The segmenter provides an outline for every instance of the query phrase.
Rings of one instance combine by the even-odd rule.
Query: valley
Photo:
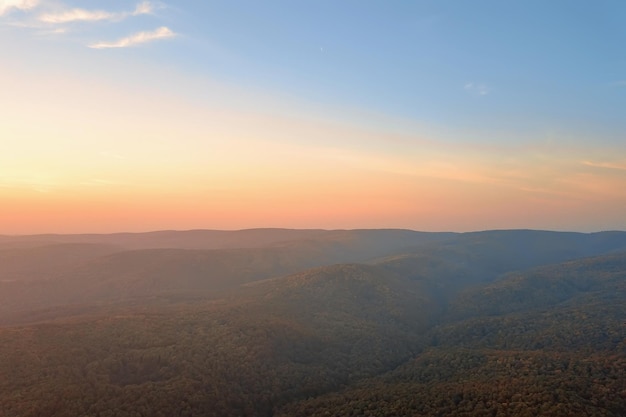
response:
[[[68,416],[454,416],[622,416],[626,411],[626,232],[610,232],[586,234],[521,230],[462,233],[422,233],[405,230],[317,230],[259,229],[235,232],[193,231],[127,235],[0,236],[0,413],[1,417]]]

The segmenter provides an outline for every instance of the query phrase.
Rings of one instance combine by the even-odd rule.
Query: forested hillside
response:
[[[471,234],[413,235],[404,231],[377,233],[337,233],[330,241],[308,240],[250,249],[138,249],[109,252],[111,246],[95,246],[57,263],[76,273],[39,281],[24,277],[19,281],[34,288],[46,281],[51,291],[40,291],[38,298],[55,297],[54,284],[74,281],[78,301],[23,312],[22,322],[0,328],[0,417],[129,416],[503,416],[626,416],[626,271],[626,233],[574,234],[525,231],[484,232]],[[341,256],[356,256],[361,249],[361,262],[325,265],[289,274],[289,268],[330,258],[333,246]],[[34,248],[13,246],[5,254],[16,270],[15,252]],[[232,284],[228,293],[207,291],[221,281]],[[89,288],[109,291],[110,297],[90,298]],[[49,241],[39,252],[48,253]]]
[[[493,284],[467,291],[451,304],[450,310],[428,334],[429,345],[412,360],[386,375],[362,381],[353,388],[288,406],[277,415],[284,416],[364,415],[379,416],[418,415],[477,416],[624,416],[626,412],[626,253],[581,260],[508,275]]]
[[[168,304],[173,301],[213,298],[244,283],[295,273],[309,268],[337,263],[360,262],[373,258],[406,251],[443,241],[455,235],[447,233],[423,233],[404,230],[363,230],[341,231],[266,229],[233,232],[213,231],[162,232],[137,234],[92,235],[53,235],[10,237],[0,237],[4,249],[0,249],[0,323],[22,323],[33,318],[53,318],[76,311],[81,312],[95,305],[126,304]]]

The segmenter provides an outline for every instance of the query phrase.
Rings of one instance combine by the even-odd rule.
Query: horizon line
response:
[[[626,230],[613,229],[609,229],[590,231],[586,231],[558,229],[516,228],[506,228],[480,229],[465,231],[453,231],[449,230],[431,231],[393,227],[359,228],[300,228],[278,227],[248,227],[250,228],[232,229],[220,229],[204,228],[182,229],[162,229],[139,231],[90,232],[77,232],[73,233],[53,232],[14,234],[8,234],[0,233],[0,237],[7,238],[33,237],[42,236],[95,236],[118,235],[133,235],[167,233],[213,232],[236,233],[236,232],[257,231],[307,231],[330,232],[369,231],[405,231],[419,233],[442,234],[466,234],[488,232],[527,231],[540,232],[563,233],[591,234],[600,233],[624,233]]]

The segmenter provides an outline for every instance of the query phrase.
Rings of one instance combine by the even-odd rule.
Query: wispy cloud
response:
[[[148,1],[142,1],[144,2],[138,4],[132,14],[133,15],[149,14],[153,12],[154,10],[154,4]]]
[[[74,25],[82,23],[81,32],[96,30],[102,25],[92,25],[93,23],[104,22],[112,24],[143,15],[152,15],[156,18],[155,12],[160,9],[167,8],[164,4],[157,0],[140,0],[131,10],[121,11],[115,11],[100,9],[71,8],[61,0],[0,0],[0,17],[4,19],[4,15],[12,15],[12,10],[20,10],[26,12],[17,14],[17,19],[9,18],[9,25],[35,30],[38,35],[47,36],[55,36],[72,32],[76,33]],[[167,27],[163,26],[151,31],[136,32],[113,41],[96,41],[86,42],[86,46],[96,49],[130,47],[160,39],[170,38],[178,35]]]
[[[48,30],[42,30],[37,33],[44,35],[55,34],[57,35],[60,34],[64,34],[69,32],[69,29],[66,27],[59,27]]]
[[[620,163],[604,162],[582,161],[582,164],[586,166],[597,168],[601,168],[615,170],[626,171],[626,164],[622,163],[621,165]]]
[[[483,96],[487,95],[490,91],[488,87],[486,85],[472,82],[471,82],[464,84],[464,90],[474,95]]]
[[[125,12],[112,12],[101,10],[89,10],[77,8],[65,11],[54,13],[48,13],[40,15],[38,19],[43,22],[56,24],[82,21],[86,22],[101,21],[119,21],[132,16],[136,16],[144,14],[149,14],[153,12],[154,8],[153,4],[147,1],[139,3],[133,11]]]
[[[626,87],[626,80],[621,80],[616,82],[615,81],[614,86],[621,87]]]
[[[147,31],[139,32],[112,42],[103,41],[88,45],[91,48],[97,49],[114,48],[121,48],[130,47],[149,42],[161,39],[171,38],[177,35],[167,27],[163,26],[153,31]]]
[[[111,20],[120,20],[120,15],[122,14],[108,12],[100,10],[93,10],[93,11],[82,9],[73,9],[68,11],[57,13],[50,13],[39,16],[40,21],[48,23],[65,23],[77,21],[88,21]]]
[[[4,15],[14,9],[23,10],[29,10],[35,8],[38,4],[38,0],[0,0],[0,16]]]

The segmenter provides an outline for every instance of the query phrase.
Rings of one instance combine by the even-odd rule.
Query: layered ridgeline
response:
[[[401,230],[364,230],[340,231],[268,229],[254,229],[233,232],[217,231],[157,232],[149,233],[100,235],[44,235],[9,237],[0,235],[0,323],[6,324],[44,319],[90,311],[96,306],[120,303],[137,305],[176,302],[212,297],[245,283],[294,273],[308,268],[338,263],[357,262],[405,251],[454,236],[449,233],[424,233]]]
[[[441,415],[487,416],[546,415],[623,416],[626,412],[626,233],[577,234],[525,231],[506,231],[463,234],[416,234],[406,231],[314,231],[317,235],[287,242],[265,242],[257,248],[171,249],[147,248],[106,252],[110,246],[123,247],[120,241],[85,242],[104,247],[75,257],[61,276],[49,275],[45,281],[105,282],[110,294],[93,296],[98,308],[66,312],[73,305],[90,306],[88,295],[79,300],[58,298],[45,313],[22,314],[21,320],[52,318],[56,320],[0,328],[0,376],[0,416],[176,416]],[[115,283],[129,283],[136,273],[155,282],[153,289],[139,286],[121,298]],[[176,278],[189,275],[189,260],[201,258],[215,252],[212,266],[196,270],[197,281]],[[210,287],[201,287],[222,274],[233,274],[223,285],[239,288],[222,297]],[[134,259],[133,274],[119,275],[130,269],[110,261],[128,256]],[[227,258],[227,253],[248,253],[272,253],[273,262],[255,256]],[[10,247],[5,241],[5,251],[40,249],[22,241]],[[284,265],[295,268],[306,262],[324,265],[292,274]],[[179,267],[164,254],[189,253]],[[245,265],[258,265],[257,275],[241,275]],[[36,286],[44,280],[22,278],[11,281]],[[94,279],[80,273],[95,264]],[[45,243],[49,246],[74,244],[78,242]],[[168,302],[155,303],[156,293]],[[173,297],[195,291],[197,296]],[[301,257],[290,257],[296,247]]]

